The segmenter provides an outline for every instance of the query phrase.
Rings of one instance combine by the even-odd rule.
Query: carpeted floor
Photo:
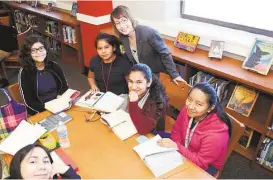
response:
[[[227,162],[222,174],[221,179],[273,179],[273,173],[266,170],[258,165],[254,163],[252,163],[251,169],[250,166],[250,161],[242,156],[234,152],[230,157],[228,161]],[[89,88],[89,87],[86,76],[78,72],[71,66],[66,64],[60,63],[61,66],[65,74],[69,84],[70,88],[79,90],[83,93],[90,89]],[[14,70],[8,70],[9,80],[10,84],[12,84],[17,82],[17,75],[18,71]],[[2,93],[0,93],[0,105],[3,105],[6,101],[6,99],[4,98]]]

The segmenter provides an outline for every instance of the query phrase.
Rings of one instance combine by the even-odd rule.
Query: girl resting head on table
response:
[[[62,163],[62,164],[55,162],[53,162],[53,160],[48,150],[44,147],[40,145],[36,144],[31,144],[24,147],[17,152],[13,157],[10,167],[10,177],[7,179],[57,179],[57,174],[61,176],[63,180],[64,179],[80,179],[82,178],[78,175],[77,175],[73,168]]]
[[[230,119],[221,106],[218,101],[215,89],[209,83],[199,83],[193,86],[188,95],[185,106],[180,111],[171,133],[171,139],[164,138],[158,141],[158,145],[165,147],[172,147],[177,148],[181,154],[206,171],[213,175],[219,170],[223,169],[224,162],[228,147],[228,143],[232,130]]]

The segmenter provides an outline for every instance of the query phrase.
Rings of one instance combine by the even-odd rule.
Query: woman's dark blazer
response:
[[[167,72],[172,78],[173,79],[179,76],[179,74],[177,73],[175,64],[172,58],[172,56],[166,45],[164,41],[161,37],[158,31],[147,26],[141,25],[137,25],[135,30],[136,34],[137,51],[140,64],[141,63],[142,63],[146,64],[151,68],[152,72],[156,74],[160,72]],[[120,37],[120,41],[121,41],[125,49],[126,54],[129,60],[130,61],[134,64],[136,63],[133,57],[130,47],[128,36],[121,35]]]

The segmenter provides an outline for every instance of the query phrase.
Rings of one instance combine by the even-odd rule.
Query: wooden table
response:
[[[85,112],[75,111],[82,108],[74,107],[66,112],[74,118],[71,121],[67,123],[68,132],[71,145],[70,147],[64,150],[77,165],[79,169],[79,174],[83,178],[154,178],[153,174],[149,170],[132,148],[139,143],[135,140],[138,135],[136,135],[122,142],[111,130],[99,121],[93,122],[85,122],[84,115],[88,114]],[[214,178],[186,159],[184,159],[184,164],[160,177],[161,178],[192,178],[190,177],[206,179],[210,179]],[[52,114],[49,112],[45,111],[29,118],[33,122],[37,122]],[[53,135],[57,137],[56,131],[53,131]]]

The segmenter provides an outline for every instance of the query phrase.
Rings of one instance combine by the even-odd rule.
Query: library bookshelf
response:
[[[226,107],[228,101],[234,89],[235,85],[239,84],[251,88],[253,88],[259,91],[259,95],[255,104],[249,117],[244,116],[232,110],[225,108],[225,111],[254,131],[254,133],[248,148],[244,148],[238,144],[235,149],[236,152],[252,161],[250,162],[256,163],[268,170],[273,171],[273,169],[261,164],[257,163],[257,156],[261,146],[266,137],[273,139],[273,132],[267,128],[272,125],[273,117],[273,71],[271,70],[266,76],[248,71],[242,68],[242,61],[227,57],[225,57],[221,60],[213,60],[208,57],[208,51],[197,49],[192,53],[179,49],[174,46],[174,41],[165,39],[165,42],[171,53],[176,64],[182,65],[183,69],[184,79],[189,83],[189,79],[199,71],[202,71],[210,74],[216,77],[230,81],[233,86],[230,86],[227,101],[223,101],[222,106]],[[111,27],[100,30],[103,32],[114,34],[112,27]]]
[[[80,28],[80,24],[75,17],[72,17],[68,12],[55,8],[49,12],[46,11],[46,6],[40,5],[35,8],[26,3],[21,3],[5,1],[4,0],[3,4],[6,9],[10,10],[13,22],[13,23],[17,28],[18,32],[23,31],[28,27],[31,26],[34,34],[38,34],[45,37],[48,41],[52,50],[59,58],[63,63],[68,63],[73,65],[79,71],[83,73],[84,71],[83,55],[81,37]]]

